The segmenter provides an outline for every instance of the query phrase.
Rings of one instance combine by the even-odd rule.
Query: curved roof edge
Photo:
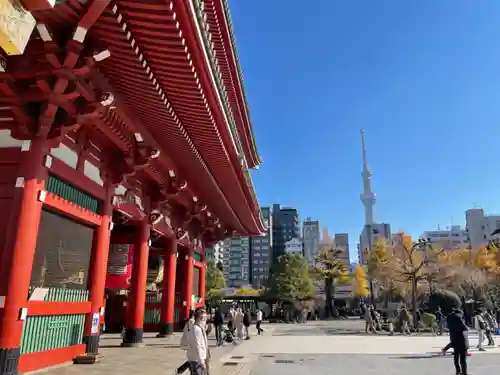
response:
[[[262,160],[258,152],[256,140],[252,125],[249,107],[244,86],[243,76],[235,38],[229,6],[227,0],[213,0],[221,5],[221,9],[223,13],[225,24],[229,38],[228,42],[230,46],[229,51],[232,55],[233,59],[229,59],[229,63],[233,65],[237,73],[237,77],[236,78],[237,82],[235,91],[239,93],[240,98],[244,105],[243,112],[241,115],[246,123],[247,134],[244,136],[249,140],[250,148],[248,156],[247,154],[249,168],[254,168],[262,163]]]

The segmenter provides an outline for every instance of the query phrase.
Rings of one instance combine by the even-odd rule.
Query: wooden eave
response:
[[[228,25],[222,0],[204,0],[205,4],[205,11],[215,49],[223,78],[224,84],[228,93],[229,100],[237,123],[238,130],[243,137],[245,154],[247,158],[249,167],[254,168],[260,164],[260,159],[254,141],[248,107],[244,95],[244,88],[240,78],[238,64],[235,53],[232,47],[230,26]]]
[[[235,181],[239,181],[233,166],[227,154],[212,115],[198,81],[185,46],[186,41],[181,35],[180,29],[170,33],[163,31],[165,37],[161,41],[157,38],[149,38],[148,33],[136,34],[137,30],[144,29],[143,21],[139,26],[134,23],[136,15],[142,12],[142,18],[148,20],[153,30],[160,19],[169,24],[175,24],[173,9],[160,0],[146,3],[138,1],[120,1],[119,14],[108,8],[89,32],[88,37],[89,41],[108,48],[111,53],[110,57],[98,64],[99,70],[105,75],[116,92],[122,96],[125,104],[161,146],[160,151],[166,151],[174,158],[181,174],[187,178],[190,187],[197,192],[201,201],[210,203],[209,209],[226,224],[243,234],[259,233],[262,229],[257,222],[254,212],[249,212],[248,199],[242,199],[246,194],[241,185],[235,190]],[[56,6],[52,11],[36,13],[34,17],[50,26],[52,30],[65,30],[75,24],[83,10],[82,6],[75,0],[70,0]],[[150,62],[146,60],[150,52],[162,53],[158,47],[166,43],[177,50],[174,66],[167,55],[160,66],[160,61]],[[185,98],[168,89],[166,82],[175,76],[180,88],[193,92],[199,99],[187,102]],[[181,118],[177,116],[177,108],[184,108],[186,104],[196,105],[201,109],[206,108],[206,122],[200,122],[200,114],[193,117],[183,113]],[[183,53],[186,58],[180,74],[178,64],[179,58]],[[191,81],[186,80],[186,76],[191,76]]]

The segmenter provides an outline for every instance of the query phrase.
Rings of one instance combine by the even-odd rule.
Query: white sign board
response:
[[[99,333],[99,329],[100,315],[99,313],[93,313],[92,318],[91,334],[95,335],[95,334]]]

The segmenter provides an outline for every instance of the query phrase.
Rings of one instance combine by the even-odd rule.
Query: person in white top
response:
[[[236,311],[234,319],[234,323],[236,330],[236,337],[240,340],[244,339],[243,338],[243,317],[244,315],[240,307]]]
[[[263,329],[261,329],[261,326],[263,318],[263,314],[261,309],[257,309],[256,316],[256,328],[258,332],[258,336],[259,334],[260,336],[263,331]]]
[[[187,334],[187,360],[190,362],[191,375],[204,375],[208,374],[208,365],[209,357],[208,342],[205,330],[206,316],[206,312],[203,310],[197,310],[194,317],[195,323]]]

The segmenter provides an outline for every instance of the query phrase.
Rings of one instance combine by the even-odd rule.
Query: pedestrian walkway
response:
[[[174,374],[174,370],[185,361],[186,356],[184,351],[179,348],[180,334],[175,334],[169,338],[156,338],[156,334],[151,333],[144,336],[145,347],[135,348],[125,348],[120,346],[121,340],[120,335],[102,335],[100,351],[103,356],[100,362],[92,365],[75,365],[71,364],[43,370],[31,374],[61,375],[116,375],[140,374],[157,375]],[[227,344],[218,348],[212,334],[209,338],[209,344],[212,356],[211,375],[245,375],[245,362],[238,357],[232,358],[231,354],[235,348],[247,346],[251,342],[264,342],[261,338],[255,335],[250,340],[235,344]]]

